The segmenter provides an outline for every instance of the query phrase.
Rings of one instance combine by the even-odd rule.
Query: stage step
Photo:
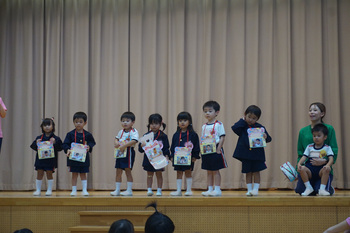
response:
[[[110,226],[77,226],[75,227],[70,227],[69,229],[71,233],[105,233],[109,231]],[[137,233],[143,233],[144,231],[144,226],[134,226],[134,232]]]
[[[134,226],[144,226],[146,221],[147,221],[148,217],[154,213],[154,211],[81,211],[79,212],[80,218],[80,223],[81,225],[104,226],[109,226],[115,221],[121,219],[127,219],[132,222]]]

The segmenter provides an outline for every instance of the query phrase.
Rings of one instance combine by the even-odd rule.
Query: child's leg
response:
[[[301,169],[298,169],[299,174],[303,181],[306,188],[304,192],[300,194],[303,196],[307,196],[311,194],[314,190],[309,181],[312,177],[312,173],[311,173],[310,169],[305,166],[302,166]]]
[[[207,173],[207,174],[208,190],[204,192],[202,192],[202,195],[205,196],[209,196],[209,194],[213,191],[214,179],[214,175],[213,171],[208,170]]]
[[[217,171],[213,171],[214,185],[214,190],[211,194],[210,192],[210,196],[221,196],[222,194],[220,184],[221,186],[221,175],[219,170],[215,170]]]
[[[321,178],[321,183],[318,193],[321,196],[329,196],[330,194],[329,192],[325,190],[329,177],[330,173],[330,170],[328,170],[323,167],[320,171],[319,174],[319,175]]]
[[[48,184],[47,191],[45,195],[47,196],[51,196],[52,194],[53,178],[53,171],[47,170],[46,173],[47,178],[48,182]]]
[[[258,194],[260,183],[260,172],[253,172],[252,175],[252,179],[254,183],[253,182],[253,187],[252,192],[251,190],[252,195],[257,196]]]
[[[84,196],[88,196],[89,194],[87,191],[87,173],[80,173],[80,176],[82,184],[82,193]]]
[[[254,173],[248,172],[250,173],[246,173],[246,179],[247,191],[246,195],[248,196],[252,196],[252,174]]]
[[[154,172],[147,171],[147,194],[148,196],[152,196],[153,195],[152,188],[153,178]]]
[[[158,171],[156,172],[157,184],[157,191],[156,195],[158,196],[162,196],[162,190],[163,180],[162,171]]]
[[[186,182],[186,186],[187,186],[185,194],[187,196],[192,196],[193,194],[191,190],[192,188],[192,171],[190,170],[186,170],[185,172]]]
[[[127,190],[121,193],[122,196],[132,196],[132,189],[133,179],[131,171],[131,168],[125,168],[125,172],[127,179]]]
[[[177,190],[175,192],[171,192],[170,195],[173,196],[180,196],[183,194],[181,193],[182,181],[183,171],[177,171]]]
[[[37,170],[36,188],[36,191],[32,194],[35,196],[40,196],[41,192],[41,188],[43,176],[44,174],[44,170]]]
[[[117,168],[116,171],[116,188],[113,192],[109,193],[113,196],[119,196],[120,194],[120,189],[122,178],[122,174],[123,170],[119,168]]]
[[[72,191],[70,195],[72,196],[76,196],[77,194],[77,183],[78,173],[76,172],[72,172]]]

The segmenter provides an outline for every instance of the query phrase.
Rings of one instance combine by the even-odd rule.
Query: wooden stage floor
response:
[[[350,190],[337,190],[333,196],[327,197],[314,196],[310,197],[301,197],[292,190],[265,190],[259,191],[259,195],[254,197],[245,196],[246,190],[235,190],[223,191],[222,197],[204,197],[200,195],[203,190],[194,190],[194,196],[170,197],[170,191],[163,191],[163,196],[159,197],[146,195],[146,191],[134,191],[133,197],[110,197],[110,191],[89,191],[90,196],[82,197],[80,191],[76,197],[70,197],[70,191],[54,191],[52,196],[46,198],[44,190],[39,198],[32,196],[33,191],[18,192],[14,191],[0,191],[0,232],[12,232],[17,229],[28,227],[36,233],[45,232],[69,233],[69,227],[80,225],[79,212],[84,211],[144,211],[146,205],[153,201],[157,201],[159,210],[173,219],[176,227],[176,232],[260,232],[321,232],[330,226],[350,216]]]

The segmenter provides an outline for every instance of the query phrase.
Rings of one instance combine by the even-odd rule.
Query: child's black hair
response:
[[[258,106],[254,105],[250,105],[245,111],[244,115],[246,115],[250,113],[251,114],[253,114],[259,119],[261,115],[261,110]]]
[[[76,112],[73,116],[73,123],[75,119],[83,119],[85,123],[86,121],[87,123],[87,114],[83,112]]]
[[[150,216],[147,220],[145,224],[145,233],[173,233],[175,229],[175,226],[173,222],[168,216],[158,212],[157,208],[157,204],[156,202],[152,202],[146,206],[146,208],[151,207],[155,208],[155,213]]]
[[[132,223],[129,220],[125,219],[121,219],[116,221],[111,225],[109,230],[108,233],[134,233],[134,227]]]
[[[53,118],[47,118],[43,119],[41,124],[40,126],[42,130],[42,133],[45,133],[44,129],[43,128],[43,127],[48,125],[52,125],[52,133],[56,132],[55,131],[55,124],[53,120]]]
[[[157,113],[153,114],[152,114],[149,116],[147,128],[148,128],[148,131],[150,131],[150,126],[152,123],[159,124],[163,126],[163,130],[165,130],[166,126],[166,124],[164,123],[161,115]]]
[[[209,100],[211,101],[208,101],[204,104],[202,108],[204,112],[204,108],[207,107],[211,107],[216,111],[214,112],[220,111],[220,107],[219,103],[215,102],[217,101]]]
[[[135,121],[136,117],[135,117],[134,113],[130,112],[124,112],[121,116],[120,118],[121,122],[123,118],[130,119],[131,121]]]
[[[192,124],[192,115],[191,117],[190,113],[183,111],[185,112],[180,112],[177,117],[177,122],[179,122],[181,120],[187,120],[189,121],[189,125],[187,129],[190,131],[194,131]],[[180,131],[181,130],[179,126],[177,127],[177,131]]]
[[[317,132],[322,132],[326,137],[328,134],[328,128],[322,123],[318,123],[320,124],[316,124],[312,129],[312,133]]]

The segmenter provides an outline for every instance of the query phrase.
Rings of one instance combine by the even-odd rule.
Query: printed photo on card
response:
[[[214,153],[216,152],[216,143],[215,138],[211,135],[207,136],[201,137],[201,141],[200,145],[201,153],[202,155]]]
[[[69,157],[70,160],[81,162],[85,162],[86,158],[86,155],[88,147],[87,145],[80,144],[76,143],[72,143],[71,146],[71,153]]]
[[[263,136],[265,132],[265,129],[263,128],[251,128],[247,129],[249,141],[250,148],[257,148],[266,147],[266,141],[264,137]]]
[[[189,148],[185,147],[176,147],[175,150],[174,161],[174,165],[178,165],[187,166],[191,165],[191,150]]]

